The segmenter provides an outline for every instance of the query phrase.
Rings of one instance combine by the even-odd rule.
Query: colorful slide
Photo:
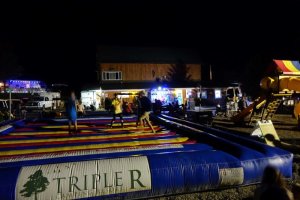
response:
[[[270,90],[270,89],[276,92],[287,91],[291,91],[300,92],[300,77],[282,77],[278,79],[270,77],[266,77],[261,80],[260,87],[265,90]],[[231,118],[232,120],[233,121],[237,123],[238,122],[244,121],[245,118],[252,113],[255,105],[257,110],[258,109],[266,103],[266,99],[263,97],[259,97],[259,98],[255,100],[255,102],[251,104],[241,112]],[[294,110],[294,115],[298,121],[300,117],[300,102],[299,102],[295,105]]]
[[[284,77],[279,80],[280,82],[279,81],[280,90],[292,90],[298,92],[300,92],[300,63],[299,61],[287,60],[273,60],[279,71],[286,75],[292,75],[295,77]],[[294,114],[296,118],[298,121],[299,123],[300,106],[300,102],[299,102],[295,105],[294,110]]]
[[[266,77],[262,79],[260,85],[262,89],[270,91],[270,90],[277,94],[273,96],[285,96],[285,94],[279,94],[277,93],[284,91],[288,91],[287,95],[291,95],[291,92],[300,92],[300,63],[299,61],[287,60],[278,60],[274,59],[273,62],[275,69],[279,74],[283,74],[283,76],[277,78],[270,77]],[[232,117],[232,121],[237,122],[242,122],[248,115],[252,113],[254,104],[252,104],[249,106],[240,113],[239,112],[236,116]],[[297,120],[299,121],[300,109],[300,102],[299,102],[295,105],[294,110],[294,114]],[[263,106],[266,102],[265,98],[259,96],[256,108]]]

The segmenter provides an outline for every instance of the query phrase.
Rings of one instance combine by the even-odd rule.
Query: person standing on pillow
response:
[[[120,99],[118,98],[116,92],[114,95],[114,99],[112,100],[113,112],[113,118],[111,122],[111,127],[113,127],[113,123],[115,122],[117,116],[120,117],[122,129],[123,127],[123,122],[122,107],[122,103]]]
[[[70,97],[67,103],[66,110],[67,115],[68,119],[69,127],[69,133],[71,136],[71,127],[73,123],[74,127],[73,131],[76,135],[77,131],[77,116],[76,101],[76,97],[74,92],[71,92]]]
[[[146,94],[142,91],[140,92],[139,93],[140,109],[139,109],[141,113],[140,112],[139,118],[139,122],[140,126],[143,126],[143,120],[147,120],[146,121],[148,125],[152,130],[153,134],[154,133],[156,132],[153,127],[150,121],[149,116],[150,113],[152,109],[152,104],[149,98],[144,95]]]

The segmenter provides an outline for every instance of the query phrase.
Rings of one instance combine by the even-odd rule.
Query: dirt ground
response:
[[[171,196],[158,198],[153,198],[150,200],[252,200],[253,198],[253,194],[256,188],[255,184],[250,186],[246,186],[238,188],[227,189],[223,190],[217,190],[205,192],[188,194]]]
[[[284,114],[276,114],[272,119],[272,123],[273,123],[277,133],[279,136],[281,140],[289,142],[293,141],[299,144],[300,144],[300,131],[297,127],[297,120],[290,115]],[[242,134],[246,135],[250,135],[250,134],[254,127],[255,123],[253,123],[250,125],[244,125],[238,126],[236,125],[227,118],[218,116],[214,118],[213,125],[214,127],[229,130],[231,130],[235,132],[239,132]]]

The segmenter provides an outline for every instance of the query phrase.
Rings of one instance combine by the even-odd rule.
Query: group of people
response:
[[[121,100],[120,98],[120,102],[122,106],[121,105],[122,109],[122,113],[125,115],[133,114],[134,113],[133,109],[134,111],[134,105],[133,103],[129,103],[129,102],[123,99]],[[112,101],[116,98],[111,99],[107,97],[106,97],[104,101],[104,107],[106,111],[112,112],[114,110],[114,106],[112,105]]]
[[[249,106],[249,101],[247,96],[243,95],[241,98],[237,97],[229,98],[231,97],[227,96],[224,99],[223,97],[221,101],[216,107],[216,114],[218,115],[222,115],[226,117],[231,117],[237,113],[237,112],[241,112]]]
[[[146,94],[142,91],[138,93],[138,97],[136,99],[136,103],[138,108],[137,111],[137,119],[136,126],[139,127],[145,126],[145,122],[150,127],[153,133],[155,133],[155,130],[152,125],[149,118],[149,115],[152,109],[152,104],[149,98],[144,95]],[[70,96],[66,104],[66,113],[68,118],[69,132],[70,135],[75,134],[78,132],[77,127],[77,114],[80,116],[84,114],[84,107],[80,101],[77,105],[76,97],[74,92],[71,92]],[[124,127],[124,123],[123,114],[122,108],[128,109],[128,112],[133,112],[131,108],[127,105],[124,106],[121,99],[119,99],[117,94],[114,94],[114,97],[111,103],[112,107],[113,117],[110,124],[111,128],[116,120],[116,116],[120,118],[121,126]]]
[[[149,115],[152,109],[152,104],[149,98],[144,95],[146,94],[142,91],[138,93],[138,97],[136,98],[137,110],[137,119],[136,126],[139,127],[145,126],[145,124],[146,122],[151,129],[154,134],[155,132],[155,130],[152,125],[149,118]],[[111,127],[112,127],[116,119],[116,117],[119,117],[121,122],[121,126],[124,127],[123,113],[122,108],[122,101],[119,99],[117,93],[116,95],[115,93],[114,98],[111,103],[113,107],[113,118],[111,122]]]

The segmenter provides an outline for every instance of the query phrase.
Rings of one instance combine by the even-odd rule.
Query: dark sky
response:
[[[230,2],[202,1],[206,3],[189,3],[185,1],[165,1],[158,3],[154,1],[108,1],[110,4],[99,1],[86,0],[78,1],[59,1],[41,0],[30,1],[10,1],[9,5],[0,5],[1,15],[0,46],[4,44],[12,47],[19,65],[23,67],[28,74],[54,82],[67,82],[78,85],[84,82],[90,82],[95,79],[96,51],[96,45],[164,46],[169,47],[188,47],[195,48],[205,64],[212,64],[215,71],[216,76],[228,75],[230,79],[243,79],[243,75],[247,72],[246,67],[250,68],[254,65],[261,67],[260,64],[271,58],[300,59],[300,37],[299,14],[297,5],[287,1],[283,4],[272,3],[264,5],[260,2],[250,1]]]

